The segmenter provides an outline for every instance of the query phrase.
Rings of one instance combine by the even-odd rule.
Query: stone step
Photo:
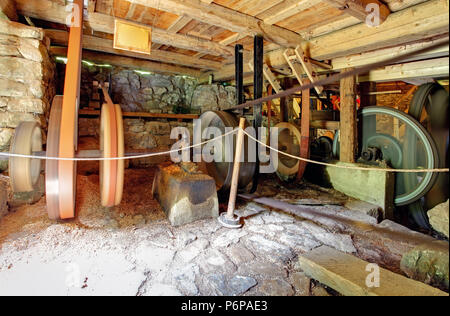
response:
[[[302,270],[310,277],[346,296],[448,296],[448,294],[442,291],[425,284],[405,277],[382,268],[379,268],[379,280],[378,285],[375,266],[354,256],[340,252],[327,246],[323,246],[313,250],[299,258],[299,263]]]

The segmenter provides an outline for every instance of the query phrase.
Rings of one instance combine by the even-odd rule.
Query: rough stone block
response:
[[[21,58],[13,57],[0,57],[0,77],[9,78],[16,80],[20,80],[41,79],[44,75],[44,69],[41,63]]]
[[[427,212],[431,226],[437,231],[449,238],[449,200],[446,201],[446,202],[438,205],[431,210]]]
[[[448,292],[449,286],[449,252],[448,243],[441,241],[435,241],[435,242],[424,244],[410,251],[403,256],[400,266],[402,271],[409,277],[413,279],[439,288]]]
[[[44,33],[43,29],[38,28],[34,27],[26,26],[20,23],[4,20],[0,20],[0,33],[5,34],[7,34],[17,36],[25,38],[31,38],[41,40],[44,38]]]
[[[0,112],[0,128],[13,128],[17,127],[20,122],[25,121],[35,121],[39,123],[40,123],[40,119],[39,117],[29,113],[24,113],[4,112]]]
[[[383,212],[383,218],[393,219],[394,201],[394,191],[395,177],[392,173],[383,171],[371,171],[347,169],[331,167],[326,167],[325,172],[333,188],[351,197],[379,206]],[[341,166],[346,166],[350,167],[355,166],[360,167],[365,165],[357,164],[353,164],[337,162],[336,165]],[[372,168],[375,166],[367,166]]]
[[[169,220],[173,226],[178,226],[190,223],[207,218],[217,218],[219,214],[219,206],[215,181],[209,176],[199,172],[188,172],[178,165],[170,164],[160,165],[156,173],[153,188],[153,192],[154,196],[160,203]]]

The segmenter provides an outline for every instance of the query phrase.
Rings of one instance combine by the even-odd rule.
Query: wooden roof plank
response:
[[[241,13],[213,3],[207,5],[198,0],[167,0],[163,1],[155,0],[132,0],[135,2],[147,6],[170,12],[176,14],[180,15],[184,14],[192,18],[205,23],[222,27],[238,33],[245,33],[250,36],[263,35],[268,40],[276,43],[282,46],[294,48],[303,42],[302,36],[292,31],[279,27],[273,25],[269,25],[252,16]]]
[[[153,27],[152,38],[153,42],[159,44],[165,44],[186,49],[195,50],[202,53],[227,57],[233,56],[234,52],[233,48],[210,41],[189,36],[172,33],[158,28]],[[65,7],[47,0],[16,0],[17,9],[21,14],[52,22],[65,24],[67,15]],[[106,14],[96,13],[89,13],[87,24],[94,30],[111,34],[114,34],[114,24],[115,18]]]
[[[155,61],[166,63],[171,63],[191,67],[206,69],[220,69],[222,65],[221,63],[207,60],[199,60],[193,57],[168,51],[152,50],[151,55],[142,54],[126,51],[118,50],[113,48],[113,40],[85,35],[83,37],[83,48],[86,49],[101,52],[105,52],[117,55],[122,55],[130,57]],[[68,42],[68,32],[59,30],[49,30],[45,30],[45,35],[51,39],[53,44],[63,45],[66,46]]]

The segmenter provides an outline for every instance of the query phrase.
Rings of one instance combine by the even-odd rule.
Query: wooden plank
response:
[[[353,76],[349,76],[341,80],[340,87],[340,96],[341,100],[340,105],[341,113],[340,120],[341,124],[340,141],[340,160],[343,162],[354,163],[357,152],[357,118],[356,95],[356,78]],[[343,72],[352,70],[351,67]]]
[[[340,252],[327,246],[321,246],[299,257],[299,263],[302,270],[310,277],[346,296],[448,296],[448,294],[440,290],[420,282],[405,277],[382,268],[379,268],[379,287],[369,287],[366,280],[371,280],[372,267],[369,262],[364,261],[354,256]]]
[[[391,12],[387,6],[381,2],[377,0],[354,0],[350,1],[346,0],[326,0],[324,1],[350,15],[355,17],[361,21],[364,22],[371,11],[372,10],[366,11],[367,5],[374,5],[378,6],[379,14],[379,22],[382,23],[385,21]]]
[[[190,114],[170,114],[158,113],[136,112],[123,112],[123,117],[130,117],[153,118],[159,118],[174,119],[191,120],[198,119],[200,115]],[[83,109],[79,111],[80,116],[81,115],[94,116],[100,116],[101,112],[102,111],[93,110],[89,110]]]
[[[94,51],[103,52],[130,57],[162,62],[165,63],[171,63],[184,66],[205,69],[220,69],[222,65],[218,62],[207,60],[199,60],[193,57],[173,52],[156,50],[152,50],[150,55],[135,53],[135,52],[119,50],[113,48],[113,40],[85,35],[83,37],[83,48]],[[45,30],[45,34],[52,40],[53,44],[63,45],[67,46],[68,37],[68,33],[60,30]]]
[[[205,74],[197,69],[166,64],[140,59],[121,56],[88,51],[84,50],[83,53],[83,58],[93,62],[129,68],[136,70],[148,71],[157,73],[178,75],[183,74],[189,76],[199,78]],[[51,47],[50,52],[56,56],[66,56],[67,52],[67,48],[63,47]]]
[[[307,75],[310,81],[313,83],[319,79],[309,60],[306,56],[302,49],[298,46],[295,50],[295,54],[297,58],[300,62],[303,67],[303,69]],[[323,90],[323,87],[319,86],[314,87],[314,88],[319,95]]]
[[[14,1],[12,0],[0,0],[0,18],[9,19],[7,20],[14,21],[18,21],[18,17]]]
[[[371,71],[368,75],[360,76],[359,82],[371,81],[375,81],[379,82],[384,81],[389,81],[410,80],[415,79],[447,77],[449,76],[449,57],[439,58],[419,61],[388,66]]]
[[[384,23],[377,27],[369,27],[363,23],[347,28],[345,30],[332,33],[311,40],[308,44],[310,57],[319,60],[325,60],[356,53],[394,46],[421,40],[448,33],[449,17],[448,13],[449,7],[448,0],[431,0],[426,2],[395,13],[390,14],[388,18]]]
[[[234,53],[233,48],[221,44],[191,36],[178,34],[173,33],[159,28],[153,27],[152,41],[157,44],[168,45],[189,50],[192,50],[216,56],[232,57]],[[17,0],[16,3],[18,12],[24,15],[56,23],[65,24],[67,13],[64,6],[48,0]],[[114,34],[115,17],[95,12],[89,14],[89,18],[86,24],[93,30],[110,34]]]
[[[273,42],[285,47],[295,47],[303,42],[303,40],[300,35],[292,31],[276,26],[264,23],[259,19],[213,3],[208,5],[203,3],[199,0],[167,0],[163,1],[157,0],[134,0],[134,2],[143,5],[180,15],[184,14],[199,21],[224,28],[239,33],[244,33],[250,36],[263,35],[267,41]]]
[[[88,13],[94,13],[96,9],[96,4],[97,0],[89,0],[88,3]]]
[[[322,0],[288,0],[283,2],[265,11],[257,16],[259,18],[264,21],[264,23],[271,25],[275,24],[301,12],[318,4]]]

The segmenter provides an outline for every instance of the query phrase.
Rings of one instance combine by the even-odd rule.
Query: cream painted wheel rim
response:
[[[11,185],[13,192],[29,192],[33,191],[39,178],[42,166],[42,161],[38,159],[34,159],[18,157],[11,157],[9,160],[9,172]],[[31,155],[35,152],[42,151],[42,134],[38,122],[22,122],[17,127],[10,147],[10,151],[12,154]]]

